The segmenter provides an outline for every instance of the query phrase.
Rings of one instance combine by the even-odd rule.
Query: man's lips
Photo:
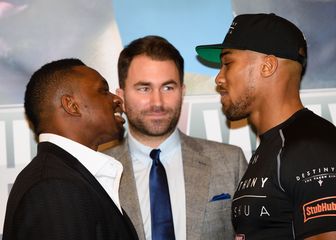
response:
[[[226,89],[220,88],[217,90],[221,96],[227,95],[228,93],[228,91]]]
[[[122,117],[122,113],[118,112],[114,113],[114,116],[116,120],[123,124],[125,123],[125,119]]]
[[[150,112],[145,112],[142,116],[148,120],[146,121],[153,121],[162,120],[167,118],[168,114],[166,111],[148,111]]]
[[[168,113],[165,111],[147,111],[149,112],[145,112],[145,116],[154,117],[159,117],[164,116]]]
[[[123,124],[125,123],[125,119],[122,117],[123,111],[121,106],[117,106],[115,110],[114,108],[114,113],[115,119],[122,123]]]
[[[113,103],[113,106],[114,116],[116,120],[123,124],[126,122],[124,118],[122,116],[124,112],[123,105],[122,106],[122,101],[120,101],[117,99],[115,99]]]

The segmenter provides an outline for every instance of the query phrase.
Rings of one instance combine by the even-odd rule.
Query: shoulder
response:
[[[61,154],[50,151],[41,151],[39,150],[37,155],[34,158],[18,175],[13,185],[11,192],[16,193],[19,195],[24,194],[35,189],[45,188],[41,193],[51,191],[49,194],[56,194],[56,190],[72,192],[74,188],[79,190],[87,188],[87,182],[84,176],[86,172],[82,173],[80,169],[85,169],[78,160],[66,152],[62,150]]]
[[[332,139],[336,140],[336,127],[332,123],[321,117],[315,114],[307,109],[305,109],[295,118],[287,124],[282,129],[285,137],[290,138],[296,140],[309,140],[320,139],[318,140],[327,139]]]
[[[299,179],[305,178],[306,184],[313,179],[318,179],[320,177],[312,178],[313,175],[322,169],[334,169],[335,165],[336,145],[336,129],[333,124],[309,111],[306,111],[305,114],[293,121],[282,129],[283,133],[283,147],[279,156],[280,158],[280,169],[281,173],[280,177],[283,183],[289,185],[293,183],[298,183]],[[310,177],[306,177],[307,173]]]
[[[89,188],[87,184],[82,184],[85,183],[77,178],[65,178],[53,177],[51,178],[45,178],[33,184],[27,191],[26,195],[36,196],[40,195],[43,196],[47,196],[51,199],[63,199],[76,198],[81,199],[86,197],[88,200],[88,193],[90,192]]]
[[[75,181],[71,181],[68,179],[49,178],[47,179],[43,179],[33,184],[23,192],[16,196],[17,191],[11,191],[7,207],[7,223],[10,227],[10,224],[22,226],[17,228],[17,230],[22,232],[29,231],[31,236],[34,234],[39,235],[41,231],[48,229],[48,234],[52,235],[55,228],[55,226],[63,226],[64,224],[68,226],[76,226],[79,220],[82,225],[85,222],[91,223],[89,225],[94,226],[96,219],[96,214],[101,209],[100,205],[96,203],[94,196],[87,188]],[[50,225],[50,219],[52,219],[52,225]]]
[[[240,147],[228,144],[211,141],[188,136],[182,133],[181,134],[181,139],[182,151],[183,157],[187,157],[196,156],[203,159],[209,163],[212,169],[218,172],[223,171],[221,172],[231,171],[235,172],[239,176],[243,174],[247,166],[247,162],[243,152]]]
[[[242,151],[240,147],[234,145],[223,143],[208,140],[189,136],[183,133],[180,133],[181,139],[181,144],[191,148],[195,150],[196,151],[207,153],[208,152],[218,152],[224,154],[237,153],[241,153]]]
[[[58,194],[62,192],[74,193],[84,191],[87,195],[88,188],[88,184],[81,174],[73,169],[55,165],[47,166],[42,165],[38,168],[34,168],[31,164],[19,174],[14,183],[11,192],[11,194],[17,193],[19,195],[25,195],[31,192],[35,194],[42,193],[40,194],[51,195]]]
[[[17,208],[28,209],[33,209],[42,213],[46,209],[51,209],[56,206],[63,209],[64,211],[68,211],[69,203],[76,204],[76,208],[79,209],[85,210],[85,206],[92,205],[92,195],[87,187],[83,184],[73,179],[51,178],[44,178],[34,182],[23,178],[18,181],[15,182],[8,198],[8,212],[16,211]]]
[[[184,166],[189,163],[195,161],[202,164],[201,170],[207,166],[209,170],[210,181],[213,189],[219,186],[218,192],[226,191],[233,194],[235,188],[236,188],[239,181],[243,175],[247,167],[247,162],[241,148],[237,146],[191,137],[181,133],[181,144]],[[207,176],[204,171],[202,176],[206,177]],[[184,171],[187,172],[188,168]]]
[[[323,152],[329,151],[328,152],[332,151],[336,153],[336,148],[334,147],[336,144],[336,127],[332,123],[310,111],[306,110],[302,114],[287,125],[282,128],[283,139],[285,146],[287,152],[302,150],[301,154],[312,157],[313,156],[320,151]]]
[[[113,157],[117,159],[124,158],[126,153],[128,156],[128,145],[127,138],[124,138],[123,140],[112,146],[108,148],[101,151],[101,152],[105,154]]]

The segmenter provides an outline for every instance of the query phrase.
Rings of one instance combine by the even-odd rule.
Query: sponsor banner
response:
[[[304,222],[306,222],[312,219],[331,216],[336,216],[336,196],[331,196],[333,197],[327,197],[318,199],[307,203],[303,205]]]

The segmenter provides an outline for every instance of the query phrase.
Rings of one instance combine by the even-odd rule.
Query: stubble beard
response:
[[[179,104],[179,107],[174,109],[170,108],[169,109],[161,107],[153,107],[150,109],[139,112],[133,109],[127,109],[127,116],[129,128],[141,135],[152,137],[157,137],[168,136],[172,132],[173,132],[177,125],[179,120],[181,109],[181,104]],[[153,112],[164,112],[169,115],[167,118],[155,120],[146,120],[146,115]]]
[[[249,113],[247,111],[248,108],[250,104],[249,105],[250,101],[249,98],[244,98],[246,99],[241,99],[239,100],[235,103],[231,102],[229,107],[227,108],[226,108],[223,106],[224,115],[225,114],[228,120],[233,121],[240,120],[248,117],[249,115]]]
[[[249,117],[250,113],[251,106],[255,99],[254,92],[255,89],[253,80],[249,80],[249,85],[244,95],[234,102],[233,103],[232,99],[226,107],[222,101],[222,109],[228,120],[233,121],[244,119]]]

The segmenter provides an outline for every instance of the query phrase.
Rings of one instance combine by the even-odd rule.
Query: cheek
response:
[[[149,101],[150,102],[148,97],[142,96],[139,94],[130,94],[124,96],[124,103],[125,111],[127,112],[128,109],[137,110],[142,109],[149,105]]]
[[[227,86],[227,89],[230,97],[232,101],[234,101],[241,98],[241,97],[245,95],[246,89],[247,85],[246,87],[242,82],[236,81],[232,81],[234,82],[230,82]]]
[[[232,91],[239,91],[243,90],[249,78],[248,74],[246,74],[246,71],[244,71],[239,68],[232,68],[226,72],[226,84],[228,89]]]
[[[182,97],[180,93],[171,93],[163,95],[162,99],[162,103],[163,107],[168,108],[174,109],[178,107],[177,106],[181,105],[182,99]]]
[[[179,107],[182,103],[182,97],[181,95],[178,95],[174,96],[170,97],[172,98],[168,98],[168,106],[169,104],[172,108],[176,108]]]

